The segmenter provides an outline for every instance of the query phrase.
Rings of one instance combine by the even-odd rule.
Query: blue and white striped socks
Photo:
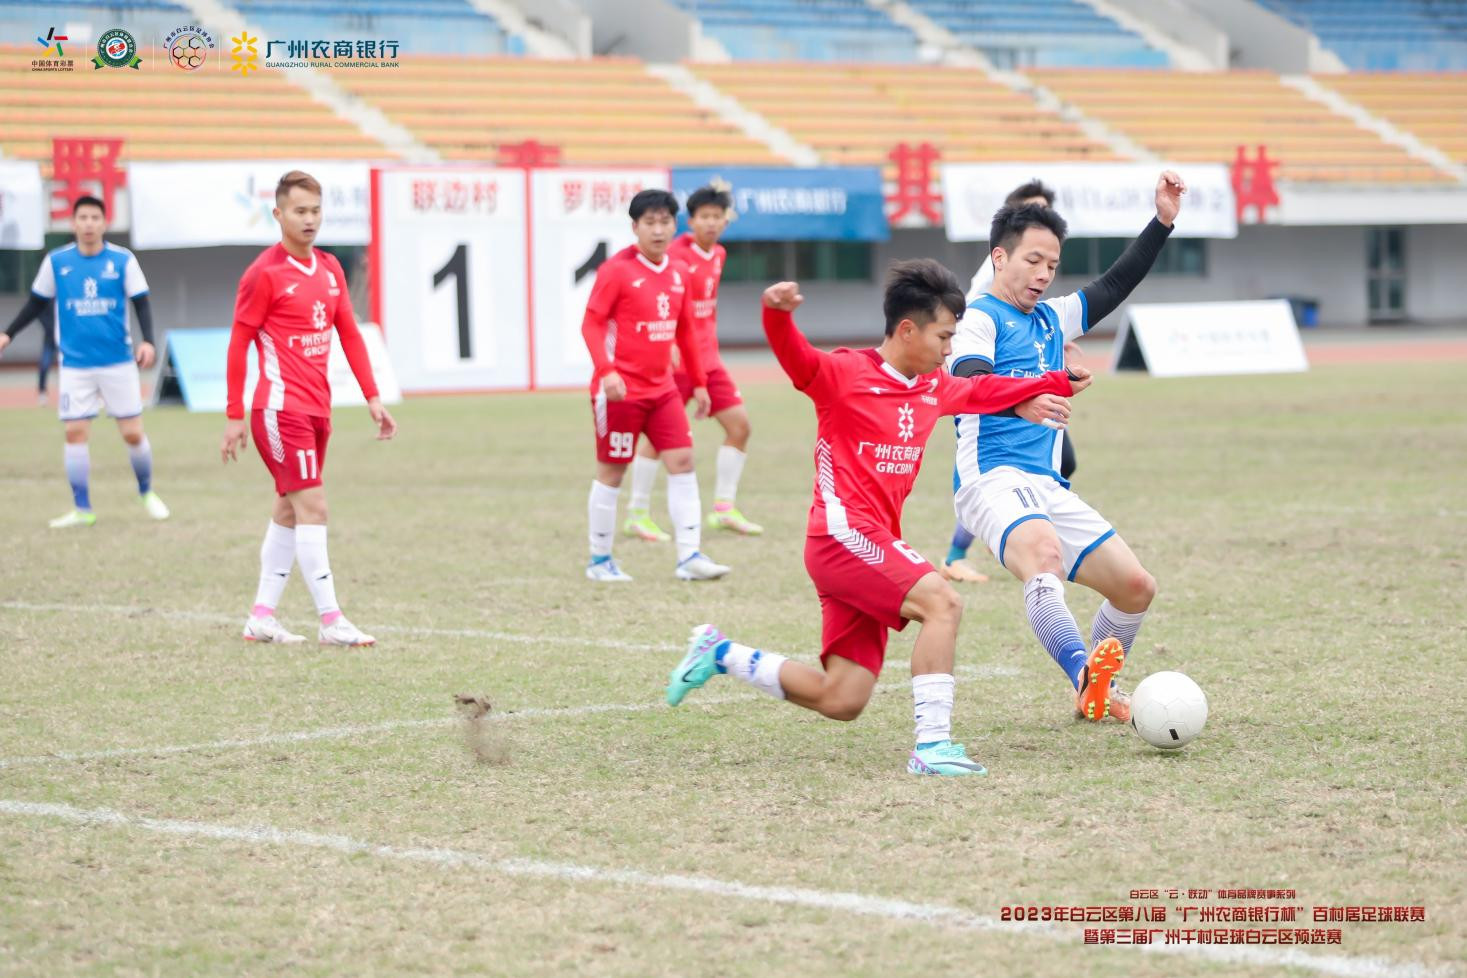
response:
[[[1137,613],[1128,613],[1119,611],[1106,599],[1098,609],[1092,625],[1092,648],[1107,638],[1114,637],[1120,641],[1126,653],[1130,653],[1132,644],[1146,615],[1145,611]]]
[[[1048,572],[1036,575],[1025,585],[1025,603],[1030,623],[1036,635],[1054,660],[1070,678],[1077,689],[1087,661],[1087,651],[1075,618],[1065,603],[1062,583],[1058,577]]]

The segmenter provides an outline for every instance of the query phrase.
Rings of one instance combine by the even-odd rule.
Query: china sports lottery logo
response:
[[[206,30],[195,26],[178,27],[166,36],[164,47],[172,64],[178,69],[186,71],[196,71],[204,67],[211,51],[215,50],[216,46],[214,39]]]
[[[93,60],[94,68],[99,69],[105,67],[138,69],[142,59],[137,55],[138,47],[135,38],[127,31],[120,29],[111,29],[102,34],[98,41],[97,49],[98,53]]]

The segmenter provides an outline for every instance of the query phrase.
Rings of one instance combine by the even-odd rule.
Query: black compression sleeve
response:
[[[17,314],[5,331],[6,335],[13,338],[33,320],[38,320],[44,312],[51,301],[31,293],[25,304]]]
[[[1173,229],[1154,218],[1102,276],[1082,289],[1086,296],[1088,326],[1092,327],[1112,312],[1124,301],[1150,270]]]
[[[137,314],[138,324],[143,340],[150,345],[154,345],[154,337],[153,322],[149,297],[146,293],[133,298],[133,305]]]

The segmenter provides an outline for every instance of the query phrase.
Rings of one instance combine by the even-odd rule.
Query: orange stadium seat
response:
[[[1347,75],[1316,76],[1315,80],[1444,152],[1458,162],[1467,163],[1467,73],[1352,73]]]
[[[76,72],[39,73],[29,70],[35,52],[28,48],[0,47],[0,150],[9,157],[40,161],[44,176],[49,178],[53,136],[124,138],[122,163],[132,160],[210,160],[279,158],[332,159],[350,158],[395,159],[398,154],[319,103],[275,69],[263,69],[247,78],[220,71],[91,72],[82,57]],[[162,52],[144,50],[143,58],[160,57]]]
[[[389,116],[447,159],[495,159],[499,145],[533,139],[561,146],[563,163],[680,165],[713,164],[781,165],[789,162],[648,72],[641,61],[618,58],[567,61],[420,56],[391,73],[338,75],[340,85]]]
[[[1026,73],[1057,96],[1165,158],[1178,162],[1233,162],[1238,146],[1266,146],[1270,156],[1280,161],[1278,177],[1289,181],[1432,183],[1452,180],[1450,176],[1284,84],[1273,72],[1234,71],[1227,74],[1133,70],[1034,70]]]

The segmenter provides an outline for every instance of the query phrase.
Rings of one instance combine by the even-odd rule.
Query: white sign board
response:
[[[1147,369],[1153,376],[1164,377],[1295,372],[1308,370],[1308,364],[1292,311],[1287,299],[1257,301],[1133,304],[1115,339],[1112,369]]]
[[[305,170],[322,184],[322,224],[316,242],[323,245],[363,245],[369,241],[369,163],[314,161],[299,164],[290,160],[218,162],[135,162],[128,165],[132,247],[137,250],[233,245],[269,246],[280,239],[280,230],[271,213],[275,203],[275,189],[281,176],[294,169]]]
[[[1055,190],[1054,208],[1066,220],[1071,237],[1135,237],[1155,215],[1155,185],[1164,165],[1128,163],[946,163],[941,168],[947,236],[952,241],[988,241],[992,217],[1013,189],[1036,178]],[[1228,167],[1220,164],[1181,164],[1172,166],[1188,186],[1175,227],[1174,236],[1231,238],[1237,235],[1235,203]]]
[[[670,172],[660,168],[628,169],[549,169],[532,171],[532,239],[534,303],[534,387],[589,387],[593,367],[580,330],[597,267],[606,258],[635,241],[628,212],[629,200],[644,188],[671,188]]]
[[[433,167],[373,170],[375,244],[371,256],[378,315],[405,391],[492,389],[524,389],[530,386],[530,328],[525,179],[523,170]]]
[[[45,217],[45,201],[39,165],[33,162],[0,160],[0,250],[32,250],[44,247]]]

